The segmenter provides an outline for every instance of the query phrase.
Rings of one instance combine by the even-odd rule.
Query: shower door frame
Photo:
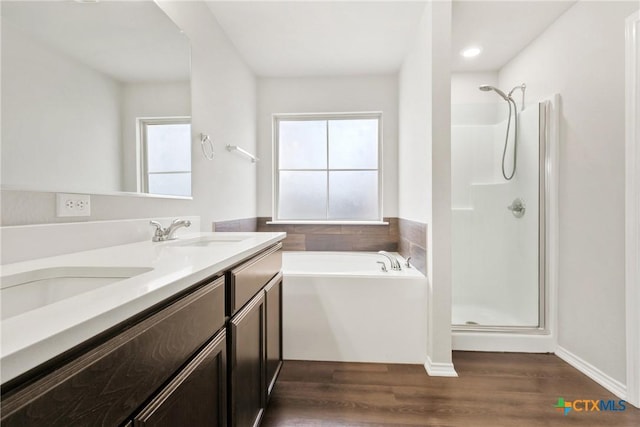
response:
[[[554,177],[556,169],[557,149],[557,107],[559,103],[559,97],[555,95],[553,102],[547,100],[541,101],[535,104],[539,110],[539,120],[538,129],[539,133],[538,186],[538,326],[483,325],[460,325],[452,324],[452,332],[480,332],[513,333],[525,335],[552,335],[552,325],[555,320],[552,298],[555,288],[556,277],[555,272],[556,265],[554,261],[556,255],[557,231],[557,182]]]

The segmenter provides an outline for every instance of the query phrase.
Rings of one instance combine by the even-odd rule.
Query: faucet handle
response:
[[[152,239],[155,242],[163,240],[164,236],[165,230],[162,226],[158,221],[150,220],[149,224],[155,227],[154,235]]]
[[[413,266],[410,264],[411,256],[409,256],[406,260],[405,266],[408,268],[410,268]]]
[[[387,272],[388,271],[386,265],[383,261],[375,261],[379,264],[381,264],[381,269],[383,272]]]

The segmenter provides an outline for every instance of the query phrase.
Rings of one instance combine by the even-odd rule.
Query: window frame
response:
[[[187,124],[191,125],[191,116],[171,116],[169,117],[139,117],[136,119],[138,132],[138,172],[137,181],[138,191],[144,193],[154,195],[164,195],[166,194],[150,193],[149,188],[149,178],[147,149],[147,125],[177,124]],[[153,172],[150,174],[167,174],[190,173],[193,186],[193,160],[189,171],[175,171]],[[179,196],[169,195],[173,197],[192,197],[193,188],[191,188],[191,193],[187,196]],[[193,157],[191,152],[192,160]]]
[[[386,224],[383,220],[383,113],[379,111],[365,112],[319,113],[281,113],[272,115],[272,147],[273,151],[272,186],[272,220],[268,223],[281,224]],[[280,177],[279,156],[280,151],[279,136],[279,122],[284,121],[311,121],[326,120],[327,122],[337,120],[354,120],[357,119],[376,119],[378,123],[378,148],[377,169],[330,169],[328,163],[326,169],[284,169],[299,171],[327,171],[326,217],[322,219],[280,219],[279,214],[279,191]],[[377,215],[376,219],[362,219],[358,220],[342,219],[328,219],[329,205],[329,171],[377,171],[378,175],[377,187],[378,192]],[[327,132],[327,163],[329,159],[328,152],[329,148],[329,136]]]

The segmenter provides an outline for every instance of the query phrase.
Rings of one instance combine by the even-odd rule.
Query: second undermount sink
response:
[[[182,246],[205,247],[211,246],[224,245],[232,243],[238,243],[245,240],[250,236],[242,235],[217,235],[213,236],[205,236],[193,239],[183,240],[177,240],[171,245],[178,246]]]
[[[1,299],[1,319],[4,320],[80,294],[94,290],[153,270],[147,267],[92,267],[58,267],[39,269],[1,277]]]

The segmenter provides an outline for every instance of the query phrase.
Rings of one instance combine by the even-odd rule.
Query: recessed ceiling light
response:
[[[482,49],[478,47],[470,47],[463,49],[460,53],[463,57],[468,58],[472,58],[477,56],[481,53]]]

